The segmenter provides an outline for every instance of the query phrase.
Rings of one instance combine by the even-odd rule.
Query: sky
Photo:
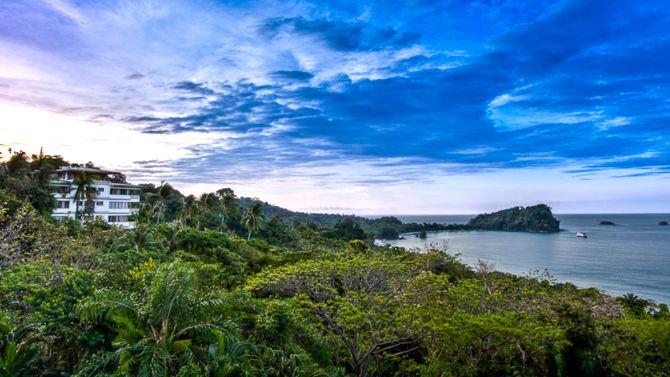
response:
[[[665,1],[584,0],[308,1],[120,0],[2,0],[0,4],[0,145],[4,157],[9,149],[60,154],[73,163],[91,161],[103,167],[123,170],[133,183],[167,181],[184,193],[198,194],[230,186],[241,196],[254,197],[295,210],[355,214],[435,214],[476,213],[520,205],[546,203],[559,213],[670,212],[670,8]]]

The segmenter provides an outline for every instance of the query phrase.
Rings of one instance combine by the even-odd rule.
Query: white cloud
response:
[[[601,129],[606,130],[615,127],[619,127],[624,126],[630,124],[631,120],[629,117],[613,117],[615,118],[607,119],[603,120],[597,123],[600,127]]]
[[[24,150],[29,153],[36,153],[43,146],[46,154],[60,154],[72,162],[85,162],[90,161],[109,168],[128,169],[137,167],[136,161],[147,160],[173,160],[195,156],[191,149],[200,144],[214,142],[223,143],[236,135],[228,133],[205,133],[188,132],[170,135],[166,134],[148,134],[130,129],[122,124],[107,123],[103,124],[88,121],[68,115],[54,113],[36,108],[14,104],[10,105],[0,103],[0,132],[4,143],[16,150]]]
[[[525,100],[529,98],[528,96],[524,96],[512,95],[506,93],[501,95],[500,95],[495,98],[488,103],[489,109],[498,107],[503,106],[511,102],[517,102]]]

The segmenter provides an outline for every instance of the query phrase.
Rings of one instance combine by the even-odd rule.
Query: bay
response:
[[[535,233],[487,231],[447,232],[430,232],[426,240],[410,235],[404,240],[385,240],[380,242],[422,251],[430,245],[445,247],[450,254],[458,253],[462,261],[473,267],[480,260],[493,264],[496,270],[521,275],[527,274],[534,270],[548,270],[559,282],[570,282],[582,288],[594,287],[610,294],[619,295],[630,293],[661,303],[670,303],[670,226],[658,226],[660,220],[670,220],[670,214],[555,214],[556,218],[561,221],[561,232],[548,234]],[[395,216],[404,222],[465,223],[475,215]],[[575,237],[578,230],[584,231],[589,235],[586,239]],[[601,220],[614,221],[615,226],[598,225]]]

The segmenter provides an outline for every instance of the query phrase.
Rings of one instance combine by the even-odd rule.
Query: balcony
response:
[[[106,208],[107,212],[111,214],[126,214],[131,212],[131,209],[127,208]]]

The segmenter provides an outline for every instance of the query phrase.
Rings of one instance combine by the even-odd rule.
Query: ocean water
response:
[[[521,275],[527,274],[533,270],[547,270],[560,282],[571,282],[580,287],[595,287],[605,292],[616,295],[631,293],[661,303],[670,303],[670,226],[658,226],[660,220],[670,221],[670,214],[622,214],[572,215],[555,215],[561,222],[562,232],[550,234],[488,231],[448,232],[429,233],[426,241],[410,235],[404,240],[382,241],[389,244],[414,249],[424,250],[430,243],[445,248],[452,254],[459,253],[462,261],[473,266],[480,260],[492,263],[496,270]],[[442,216],[395,216],[404,222],[466,223],[474,215],[446,215]],[[587,232],[589,238],[583,239],[575,236],[578,229]],[[615,222],[616,226],[599,225],[600,220],[609,220]]]

